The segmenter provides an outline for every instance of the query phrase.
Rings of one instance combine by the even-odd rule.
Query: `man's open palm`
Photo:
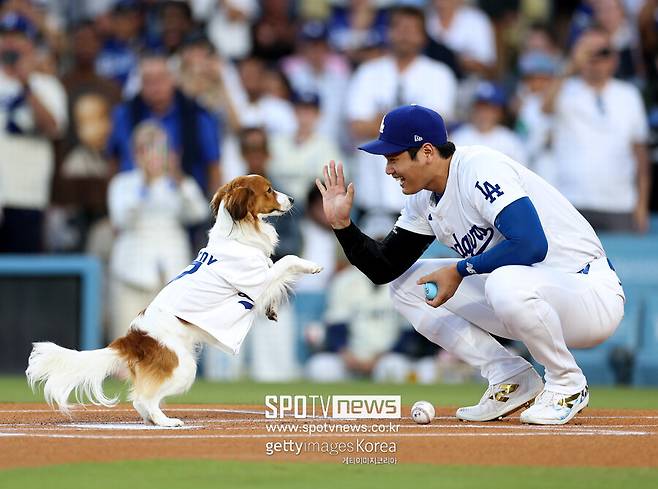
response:
[[[316,184],[322,195],[324,212],[328,221],[333,228],[338,229],[344,228],[350,225],[350,213],[354,198],[354,187],[352,182],[345,188],[345,183],[343,167],[340,163],[338,165],[332,160],[329,165],[323,167],[324,184],[318,179],[316,179]]]

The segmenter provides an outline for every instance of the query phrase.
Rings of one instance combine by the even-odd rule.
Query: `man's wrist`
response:
[[[470,275],[469,271],[467,270],[468,262],[464,259],[456,263],[455,268],[458,274],[463,278],[464,278]]]
[[[351,225],[351,219],[347,219],[347,220],[334,223],[331,224],[332,229],[337,230],[339,230],[347,228]]]

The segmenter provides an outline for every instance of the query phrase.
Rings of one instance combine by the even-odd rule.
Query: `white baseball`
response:
[[[416,402],[411,409],[411,416],[414,421],[418,424],[428,424],[434,419],[435,415],[435,408],[430,402],[421,400]]]

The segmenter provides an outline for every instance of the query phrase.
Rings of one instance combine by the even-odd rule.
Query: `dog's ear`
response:
[[[231,190],[228,194],[226,199],[225,206],[234,221],[238,221],[244,219],[247,215],[250,209],[249,208],[250,201],[254,194],[253,190],[247,187],[238,187]]]
[[[220,205],[222,201],[228,192],[230,188],[230,182],[222,186],[217,190],[212,199],[210,205],[212,216],[216,219],[219,209]]]
[[[218,190],[214,195],[210,203],[210,204],[211,211],[213,218],[216,218],[218,213],[219,207],[221,202],[222,196]]]

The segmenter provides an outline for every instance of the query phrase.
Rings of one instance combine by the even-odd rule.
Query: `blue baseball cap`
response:
[[[523,54],[519,60],[519,69],[522,76],[539,75],[546,75],[551,76],[556,74],[558,69],[558,60],[553,56],[541,51],[535,50]]]
[[[312,92],[297,91],[292,93],[292,101],[293,105],[304,105],[318,107],[320,106],[320,99],[319,94]]]
[[[302,27],[300,31],[299,37],[304,41],[326,41],[329,35],[328,26],[324,23],[320,21],[310,21],[305,23]]]
[[[504,91],[500,85],[488,81],[484,82],[481,82],[477,87],[475,95],[475,102],[484,103],[499,106],[505,106],[506,102],[506,96]]]
[[[14,12],[9,12],[0,19],[0,32],[4,33],[15,32],[21,33],[31,39],[35,39],[37,32],[35,27],[28,18]]]
[[[447,133],[444,121],[438,113],[428,108],[418,105],[409,105],[396,108],[385,115],[381,122],[379,138],[363,145],[359,149],[372,154],[381,155],[387,155],[399,153],[411,148],[417,148],[426,143],[430,143],[436,146],[441,146],[447,142]]]

